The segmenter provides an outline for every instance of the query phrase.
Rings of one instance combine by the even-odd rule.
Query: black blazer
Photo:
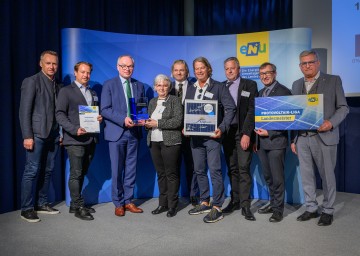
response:
[[[211,98],[207,98],[204,94],[204,100],[218,100],[218,127],[221,131],[223,133],[228,130],[230,124],[234,117],[236,111],[236,107],[233,99],[230,93],[228,88],[221,83],[210,78],[208,87],[206,91],[212,94],[214,96]],[[187,90],[185,99],[194,99],[196,91],[196,87],[193,85],[187,87]]]
[[[67,86],[62,88],[59,93],[56,106],[56,118],[59,124],[62,126],[64,135],[63,142],[64,145],[85,145],[90,144],[93,140],[98,141],[96,134],[86,134],[81,136],[77,136],[77,132],[80,127],[79,112],[78,105],[88,105],[85,98],[77,85],[73,81],[73,83]],[[98,106],[98,99],[95,91],[90,89],[91,94],[93,99],[91,106]]]
[[[268,137],[258,136],[257,134],[257,138],[256,140],[257,144],[257,148],[260,148],[266,150],[282,149],[287,147],[288,145],[288,131],[284,130],[277,130],[279,131],[272,130],[268,130],[269,135]],[[274,86],[273,88],[268,95],[269,96],[282,96],[291,95],[291,91],[285,86],[277,82]],[[260,90],[259,94],[260,98],[263,94],[263,93],[266,88],[264,88]]]
[[[255,99],[258,95],[257,83],[252,80],[241,78],[238,90],[237,110],[236,117],[238,120],[238,130],[240,137],[244,134],[248,135],[251,139],[252,142],[255,142],[255,134],[254,130],[255,126]]]
[[[56,82],[55,87],[56,92],[54,94],[54,82],[49,79],[41,70],[40,72],[30,77],[24,79],[21,88],[21,96],[19,112],[20,123],[23,139],[34,138],[34,136],[41,138],[48,138],[54,123],[55,103],[55,95],[57,95],[62,85]]]

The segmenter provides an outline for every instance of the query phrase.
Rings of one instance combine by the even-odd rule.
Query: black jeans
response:
[[[180,163],[181,145],[166,146],[163,142],[151,142],[150,149],[152,159],[157,172],[158,179],[159,193],[159,205],[171,208],[176,208],[178,203],[178,193],[180,181]]]
[[[81,194],[82,189],[85,175],[86,175],[90,164],[94,156],[95,148],[96,144],[93,142],[87,145],[75,145],[65,146],[68,154],[70,165],[70,172],[68,184],[70,192],[71,201],[69,206],[77,208],[84,206],[84,200]]]

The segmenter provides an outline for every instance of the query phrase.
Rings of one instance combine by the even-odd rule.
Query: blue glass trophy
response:
[[[130,108],[130,117],[136,125],[140,120],[146,120],[149,118],[148,111],[148,98],[146,97],[142,97],[136,100],[134,99],[136,98],[129,98]]]

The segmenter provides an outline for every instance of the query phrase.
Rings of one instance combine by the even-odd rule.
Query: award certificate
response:
[[[84,128],[88,133],[100,133],[100,124],[97,118],[99,115],[99,107],[97,106],[91,106],[79,105],[79,113],[80,127]]]
[[[214,133],[217,128],[217,124],[218,104],[217,100],[191,100],[185,99],[184,120],[184,134],[187,135],[210,136],[214,135]]]
[[[311,94],[307,95],[278,96],[270,97],[261,97],[255,98],[255,128],[258,129],[260,128],[268,130],[316,130],[323,122],[323,94]]]

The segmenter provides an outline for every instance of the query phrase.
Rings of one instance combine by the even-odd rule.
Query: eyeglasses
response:
[[[260,72],[259,75],[262,76],[266,76],[270,75],[274,73],[274,71],[268,71],[264,72]]]
[[[134,67],[134,65],[130,65],[128,66],[123,64],[123,65],[118,64],[118,66],[122,68],[124,70],[128,69],[129,70],[133,69]]]
[[[197,99],[200,99],[202,95],[203,89],[200,89],[199,92],[198,96],[197,94]]]
[[[299,64],[301,67],[306,67],[307,65],[311,66],[315,64],[318,60],[312,60],[314,61],[302,62]]]

